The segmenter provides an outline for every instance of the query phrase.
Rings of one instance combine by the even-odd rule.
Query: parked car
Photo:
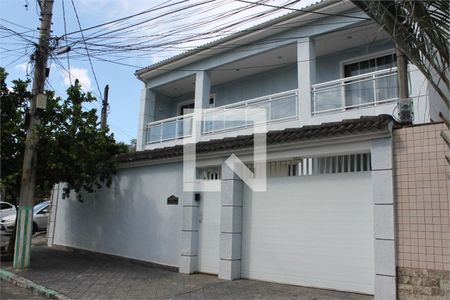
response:
[[[15,214],[16,212],[16,207],[13,205],[7,202],[0,201],[0,219],[8,215]]]
[[[43,231],[47,229],[47,226],[49,214],[49,209],[50,201],[45,201],[37,204],[33,207],[33,221],[32,230],[33,234],[39,231]],[[14,229],[16,217],[17,214],[14,210],[14,213],[8,215],[0,219],[0,235],[5,235],[9,236]]]

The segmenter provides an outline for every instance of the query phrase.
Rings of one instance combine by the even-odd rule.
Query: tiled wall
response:
[[[440,123],[406,127],[394,130],[394,173],[397,216],[397,245],[398,257],[397,266],[401,267],[450,271],[450,253],[449,180],[450,169],[446,162],[445,155],[449,150],[439,133],[446,129],[445,124]]]
[[[407,127],[394,130],[394,173],[397,214],[397,243],[398,257],[397,266],[402,267],[450,271],[450,242],[449,191],[450,186],[448,176],[450,170],[445,159],[445,155],[449,150],[440,134],[442,130],[447,130],[443,123],[435,123],[426,125]]]
[[[424,299],[433,300],[450,298],[450,243],[449,190],[450,186],[449,179],[450,169],[446,162],[445,155],[449,150],[439,133],[444,130],[450,135],[444,124],[431,124],[394,129],[394,177],[397,232],[397,277],[398,299]]]

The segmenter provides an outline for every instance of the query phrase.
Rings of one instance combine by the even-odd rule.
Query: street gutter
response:
[[[14,285],[31,290],[34,293],[45,297],[49,299],[71,300],[72,299],[56,291],[43,286],[25,278],[0,268],[0,279],[8,282]]]

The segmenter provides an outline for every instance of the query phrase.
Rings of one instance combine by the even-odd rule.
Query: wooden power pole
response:
[[[30,264],[31,244],[33,217],[33,209],[35,193],[37,158],[37,147],[39,139],[36,130],[40,123],[39,116],[39,110],[45,107],[46,95],[43,95],[46,76],[47,63],[50,49],[49,46],[53,5],[54,0],[40,0],[41,4],[41,19],[39,40],[35,54],[35,65],[32,92],[32,100],[29,111],[29,124],[26,134],[25,149],[22,172],[19,206],[17,216],[16,237],[14,259],[13,264],[14,268],[19,269],[28,268]]]
[[[107,123],[107,117],[108,103],[109,85],[106,85],[104,89],[104,93],[103,97],[104,97],[102,102],[101,121],[101,129],[104,130],[106,129]]]

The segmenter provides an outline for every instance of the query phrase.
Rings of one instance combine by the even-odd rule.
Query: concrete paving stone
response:
[[[39,244],[33,247],[31,266],[29,270],[15,273],[21,276],[62,293],[73,299],[167,299],[262,299],[291,299],[302,300],[355,299],[368,300],[374,297],[364,295],[309,288],[250,280],[240,280],[230,281],[220,280],[215,276],[200,274],[187,275],[160,269],[100,254],[76,251],[70,251],[51,248]],[[10,264],[6,263],[1,267],[12,271]]]

